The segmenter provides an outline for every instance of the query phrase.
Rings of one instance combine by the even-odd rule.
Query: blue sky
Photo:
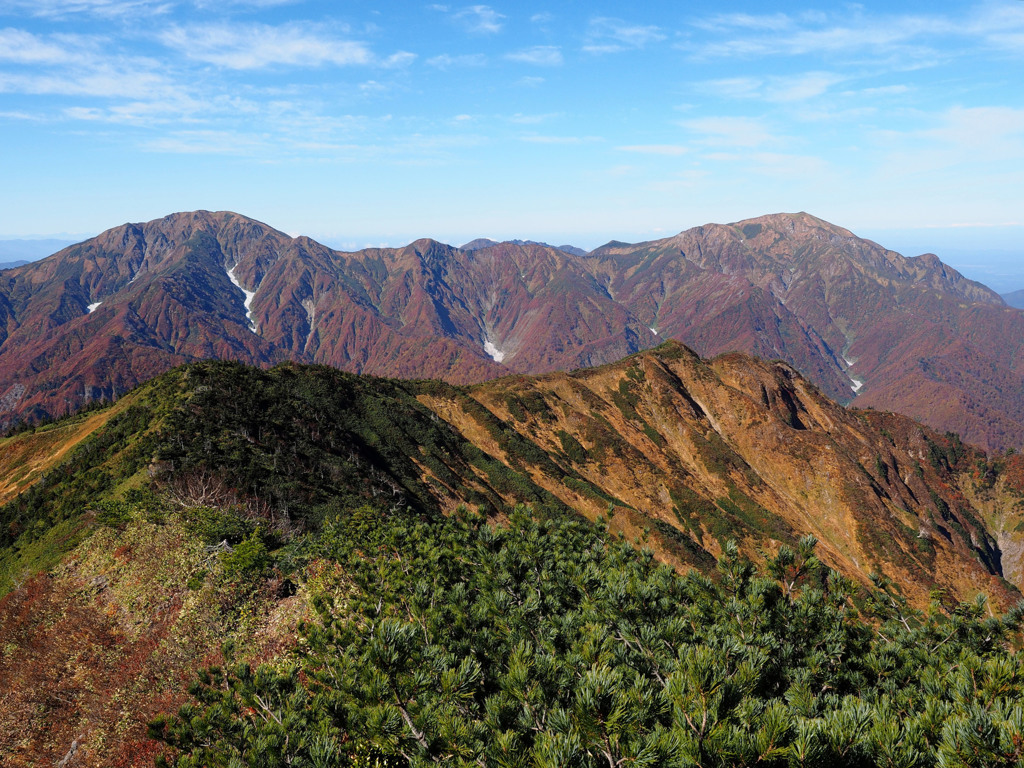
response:
[[[0,16],[0,236],[94,234],[112,226],[196,208],[233,210],[341,247],[403,243],[424,235],[457,244],[478,236],[537,239],[593,247],[612,238],[632,241],[660,237],[710,221],[727,222],[771,212],[805,210],[909,254],[931,249],[956,266],[998,257],[1009,281],[1024,286],[1020,244],[1024,230],[1024,1],[837,4],[833,3],[551,3],[479,4],[283,2],[276,0],[1,0]]]

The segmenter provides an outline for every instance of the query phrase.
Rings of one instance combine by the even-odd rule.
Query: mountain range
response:
[[[1005,294],[1001,296],[1008,305],[1018,308],[1024,308],[1024,289]]]
[[[35,239],[6,239],[0,240],[0,269],[4,269],[30,262],[50,255],[56,251],[72,244],[77,241],[71,239],[49,238],[39,238]]]
[[[989,289],[960,275],[931,254],[908,258],[807,214],[776,214],[727,225],[708,224],[665,239],[635,244],[611,242],[588,253],[529,242],[475,241],[462,248],[422,239],[403,247],[340,252],[233,213],[197,211],[119,227],[0,276],[0,417],[6,421],[60,415],[90,401],[114,398],[141,381],[182,362],[213,357],[266,366],[284,360],[328,364],[351,372],[472,383],[511,374],[532,374],[604,364],[672,338],[707,356],[733,350],[787,361],[838,402],[901,412],[990,450],[1024,446],[1024,317]]]

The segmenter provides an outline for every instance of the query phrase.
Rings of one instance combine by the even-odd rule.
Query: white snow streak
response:
[[[850,378],[852,391],[856,393],[861,389],[864,383],[864,381],[853,376],[848,372],[847,374]],[[851,360],[844,354],[841,356],[848,369],[852,368],[856,361],[855,360]]]
[[[237,264],[226,272],[233,285],[243,292],[245,297],[244,302],[244,307],[246,311],[246,317],[250,325],[251,331],[256,332],[257,328],[251,312],[251,304],[255,296],[255,292],[246,290],[240,283],[234,274]]]
[[[304,346],[304,350],[308,350],[316,332],[316,306],[312,298],[307,298],[302,300],[301,304],[307,313],[307,317],[309,326],[309,330],[306,341]]]
[[[498,349],[488,338],[483,345],[484,351],[497,362],[501,363],[506,353]]]

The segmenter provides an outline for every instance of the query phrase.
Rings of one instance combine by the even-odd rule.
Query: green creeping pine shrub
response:
[[[207,506],[196,506],[185,509],[183,515],[188,529],[208,544],[214,545],[224,541],[232,545],[240,543],[250,536],[255,529],[254,523],[245,517],[239,509],[230,507],[222,508]]]
[[[260,576],[271,565],[271,557],[264,542],[260,536],[258,531],[254,531],[250,536],[223,555],[224,576],[229,581],[249,581]]]
[[[860,601],[871,614],[862,617],[853,606],[851,585],[817,561],[811,536],[780,549],[761,573],[727,542],[713,578],[692,571],[684,576],[610,537],[603,527],[561,516],[537,519],[519,508],[503,528],[466,513],[428,523],[403,515],[384,520],[365,510],[328,522],[309,547],[342,566],[351,584],[343,604],[320,592],[310,595],[317,618],[305,624],[294,656],[255,669],[235,663],[205,671],[191,688],[193,700],[174,715],[154,720],[150,733],[172,747],[161,764],[179,766],[432,766],[521,768],[699,766],[773,766],[777,767],[894,766],[913,768],[1021,765],[1024,759],[1024,666],[1013,651],[1024,610],[990,618],[983,599],[945,614],[937,604],[927,615],[911,611],[883,579]]]
[[[564,454],[573,462],[578,465],[582,465],[586,463],[587,459],[587,452],[583,445],[571,435],[567,432],[563,430],[559,430],[555,433],[559,440]]]
[[[123,501],[117,500],[100,501],[93,505],[95,513],[95,519],[98,524],[114,528],[118,528],[125,525],[133,519],[132,512],[129,504]]]

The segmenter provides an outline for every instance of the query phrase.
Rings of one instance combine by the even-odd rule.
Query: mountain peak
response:
[[[460,250],[467,251],[473,251],[493,246],[498,244],[498,241],[487,238],[477,238],[473,240],[461,246],[460,245]]]

